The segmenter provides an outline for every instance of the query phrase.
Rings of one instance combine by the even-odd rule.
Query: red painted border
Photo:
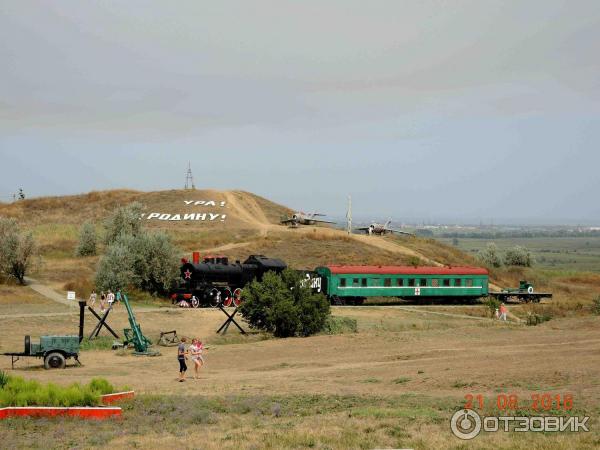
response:
[[[7,407],[5,408],[0,408],[0,419],[4,419],[12,417],[58,417],[62,416],[73,417],[77,417],[87,419],[105,420],[114,417],[121,416],[122,410],[117,407]]]
[[[125,391],[127,392],[122,392],[103,395],[101,397],[101,402],[106,405],[115,403],[122,400],[131,399],[135,396],[135,391]]]

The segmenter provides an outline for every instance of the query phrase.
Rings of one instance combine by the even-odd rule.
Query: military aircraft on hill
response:
[[[369,235],[384,235],[388,233],[395,233],[408,235],[412,236],[415,234],[408,232],[404,231],[390,228],[391,220],[389,220],[384,224],[377,223],[375,222],[371,223],[368,227],[362,227],[354,229],[358,231],[363,231]]]
[[[324,217],[326,214],[314,213],[295,212],[292,216],[281,221],[281,224],[286,224],[292,227],[296,227],[299,225],[314,225],[320,223],[334,224],[335,222],[318,219],[318,217]]]

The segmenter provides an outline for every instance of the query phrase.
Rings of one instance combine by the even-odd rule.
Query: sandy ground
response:
[[[343,335],[258,341],[254,334],[246,338],[231,330],[226,340],[214,333],[225,317],[220,311],[213,309],[149,311],[137,308],[137,316],[145,334],[154,339],[160,331],[177,330],[179,335],[198,336],[209,345],[200,380],[177,383],[176,349],[160,347],[161,357],[120,356],[115,351],[86,351],[81,354],[82,367],[69,366],[66,370],[46,371],[40,368],[40,360],[26,359],[18,363],[14,373],[41,380],[65,383],[74,381],[87,382],[93,376],[104,376],[116,385],[128,385],[141,393],[192,393],[206,395],[298,393],[313,394],[399,394],[409,392],[440,396],[462,396],[469,392],[492,395],[496,392],[517,393],[527,399],[533,392],[572,392],[582,404],[596,404],[600,397],[600,318],[591,317],[555,320],[536,327],[531,327],[460,318],[423,315],[395,308],[367,307],[335,307],[335,313],[358,319],[360,333]],[[69,316],[0,319],[0,351],[20,350],[24,334],[77,333],[77,314]],[[122,307],[112,314],[109,323],[120,332],[128,323]],[[10,357],[0,360],[0,369],[10,370]],[[400,378],[408,378],[400,385],[393,381]],[[88,317],[88,332],[93,325]]]

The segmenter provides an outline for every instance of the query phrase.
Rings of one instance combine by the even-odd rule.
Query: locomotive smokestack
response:
[[[193,253],[193,263],[196,264],[196,265],[200,263],[200,252],[196,251],[194,252]]]

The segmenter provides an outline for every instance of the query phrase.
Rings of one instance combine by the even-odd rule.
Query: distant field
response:
[[[536,258],[536,267],[563,270],[591,271],[600,272],[600,237],[578,238],[513,238],[491,239],[467,238],[458,238],[458,248],[470,254],[475,255],[490,242],[494,242],[501,250],[518,245],[528,248]],[[452,246],[453,238],[442,238],[437,240]]]

